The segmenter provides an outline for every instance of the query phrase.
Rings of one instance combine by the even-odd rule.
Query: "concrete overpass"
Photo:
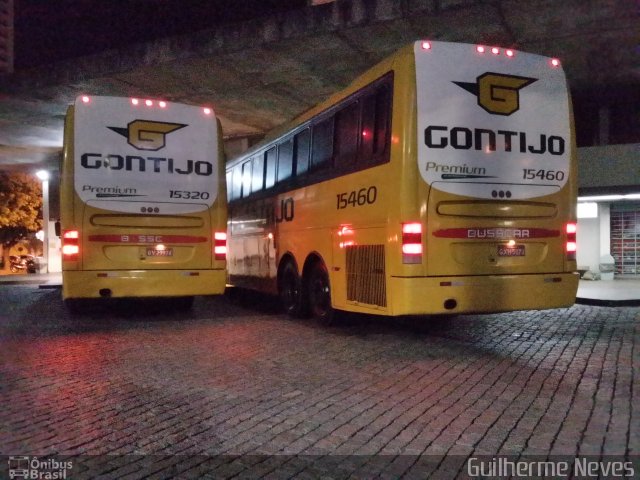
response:
[[[79,93],[149,97],[196,104],[211,104],[221,119],[228,148],[233,149],[234,139],[259,136],[303,111],[345,85],[358,74],[404,44],[423,38],[499,45],[561,58],[573,91],[602,86],[610,88],[640,84],[640,24],[637,0],[492,0],[343,0],[242,23],[217,26],[211,29],[45,66],[0,78],[0,169],[47,167],[55,171],[62,143],[62,126],[66,107]]]

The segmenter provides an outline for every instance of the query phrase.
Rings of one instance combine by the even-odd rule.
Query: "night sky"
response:
[[[143,42],[172,35],[181,34],[214,27],[219,24],[259,18],[270,14],[305,7],[307,0],[15,0],[15,68],[20,69],[41,65],[64,59],[91,54],[137,42]]]

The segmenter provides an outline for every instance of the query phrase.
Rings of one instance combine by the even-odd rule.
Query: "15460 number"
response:
[[[361,206],[375,203],[377,199],[377,186],[372,186],[349,192],[344,192],[337,195],[337,209],[344,209],[350,206],[354,207],[357,206]]]
[[[565,176],[564,171],[558,170],[559,171],[554,170],[534,169],[523,169],[523,179],[530,180],[536,179],[551,181],[560,181],[564,180]]]

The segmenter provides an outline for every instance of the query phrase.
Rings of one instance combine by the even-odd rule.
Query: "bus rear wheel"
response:
[[[281,305],[284,311],[291,317],[296,318],[303,316],[304,310],[302,290],[301,280],[294,265],[288,261],[284,266],[280,274],[279,281],[279,296]]]
[[[312,317],[321,324],[328,325],[333,323],[335,317],[335,313],[331,303],[331,297],[328,271],[323,263],[319,262],[314,264],[308,278],[307,289],[309,305],[309,309]]]

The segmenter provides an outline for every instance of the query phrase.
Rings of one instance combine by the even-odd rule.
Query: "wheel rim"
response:
[[[313,279],[310,286],[310,293],[313,315],[317,318],[322,318],[327,316],[331,307],[330,300],[330,291],[328,282],[322,272],[318,272]]]
[[[283,305],[285,309],[288,313],[292,312],[295,308],[299,294],[299,290],[294,273],[288,270],[283,277],[282,291],[281,293]]]

